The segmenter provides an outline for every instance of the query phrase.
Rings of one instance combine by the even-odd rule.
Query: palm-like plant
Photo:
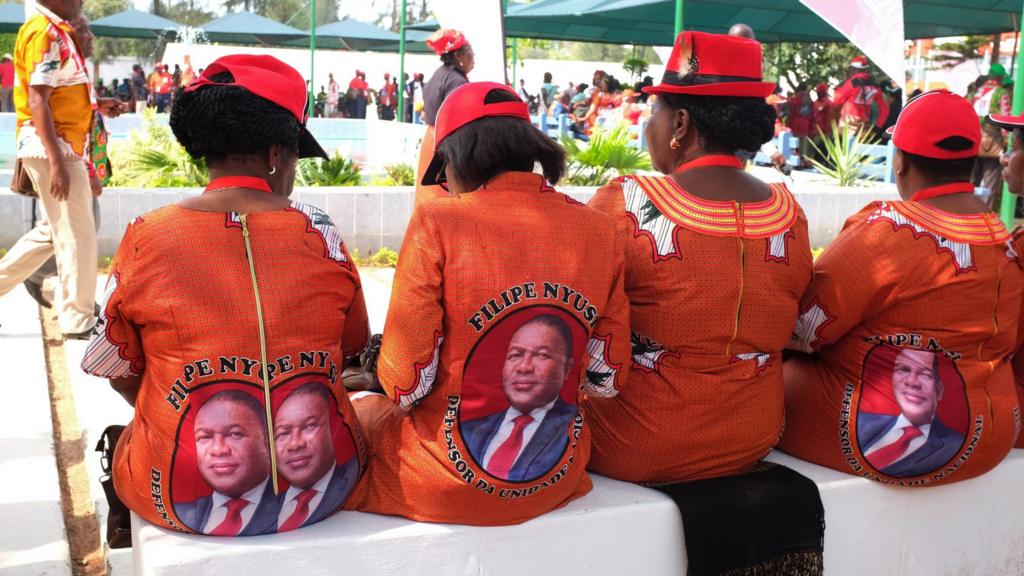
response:
[[[650,169],[650,159],[646,152],[630,145],[632,138],[628,125],[624,124],[608,131],[597,127],[592,130],[590,142],[584,144],[571,137],[563,137],[561,141],[569,159],[567,185],[592,186],[602,185],[614,177],[633,173],[637,171]]]
[[[358,186],[361,182],[360,168],[354,161],[341,157],[336,151],[334,156],[328,160],[318,159],[306,159],[300,160],[296,176],[297,182],[303,186]]]
[[[871,163],[873,156],[863,150],[864,146],[878,144],[878,139],[866,129],[862,128],[852,132],[848,126],[839,127],[833,122],[831,135],[821,139],[821,146],[812,141],[812,145],[824,161],[820,161],[814,158],[809,159],[813,166],[820,172],[834,179],[839,186],[844,187],[850,186],[858,179],[865,175],[865,166]]]
[[[190,157],[181,145],[177,143],[168,127],[157,120],[155,109],[150,108],[143,112],[143,122],[139,128],[131,132],[128,145],[121,152],[111,155],[115,165],[112,185],[131,187],[192,187],[205,185],[209,178],[205,163],[202,159],[196,160]]]

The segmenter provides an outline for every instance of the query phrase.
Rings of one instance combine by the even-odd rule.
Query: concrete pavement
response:
[[[43,340],[38,306],[21,288],[0,298],[0,360],[6,368],[0,389],[9,396],[0,406],[0,477],[4,480],[0,494],[0,573],[5,576],[70,575],[72,570],[61,507],[57,468],[53,450],[53,432]],[[107,507],[99,481],[101,474],[98,455],[92,450],[106,425],[125,424],[132,419],[133,409],[103,380],[89,376],[78,369],[87,344],[83,341],[64,342],[70,380],[78,421],[87,451],[85,460],[101,532],[105,532]],[[372,332],[382,332],[391,289],[394,269],[360,269]],[[107,551],[108,571],[113,576],[131,575],[131,549]],[[98,281],[98,297],[102,294],[106,276]]]

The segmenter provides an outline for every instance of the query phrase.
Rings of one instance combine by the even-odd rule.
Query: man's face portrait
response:
[[[269,476],[269,451],[264,421],[247,405],[236,400],[215,398],[202,406],[196,416],[194,426],[198,467],[202,478],[216,491],[230,497],[237,497],[252,489]]]
[[[506,397],[511,405],[522,413],[526,414],[551,402],[557,398],[564,383],[572,368],[571,351],[568,343],[556,328],[537,322],[528,322],[514,333],[509,343],[503,367],[503,389]]]
[[[915,426],[930,424],[943,393],[943,387],[934,368],[934,356],[932,352],[912,350],[902,350],[895,360],[892,379],[894,396],[904,416]]]
[[[279,407],[274,421],[275,445],[279,471],[289,484],[304,489],[312,486],[332,469],[335,464],[335,454],[331,434],[330,419],[330,407],[328,401],[316,393],[292,393]]]

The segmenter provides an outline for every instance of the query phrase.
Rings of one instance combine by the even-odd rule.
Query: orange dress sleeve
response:
[[[812,282],[801,301],[798,319],[788,348],[807,353],[813,353],[837,342],[852,329],[871,316],[872,311],[885,309],[896,296],[899,278],[906,276],[903,271],[909,264],[884,245],[885,239],[868,224],[867,216],[877,209],[877,204],[872,203],[848,219],[840,234],[815,262]],[[849,282],[849,270],[863,270],[857,282]]]
[[[443,336],[443,318],[442,285],[444,256],[440,234],[431,219],[429,207],[420,206],[414,213],[408,226],[395,276],[378,365],[378,377],[385,392],[397,404],[408,407],[413,405],[430,393],[436,378]],[[412,365],[406,361],[410,358],[418,359]]]

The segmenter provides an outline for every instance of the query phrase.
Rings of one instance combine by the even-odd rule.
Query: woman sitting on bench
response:
[[[436,124],[437,148],[421,183],[446,187],[453,196],[422,203],[414,212],[404,239],[377,366],[378,378],[387,395],[356,393],[352,401],[369,443],[372,462],[348,508],[426,521],[480,525],[502,525],[522,522],[564,505],[592,488],[585,470],[590,450],[589,427],[579,406],[584,393],[613,396],[625,378],[629,360],[628,306],[623,289],[623,246],[611,220],[560,193],[545,181],[557,182],[565,171],[565,153],[553,140],[531,125],[526,105],[508,86],[484,82],[461,85],[441,105]],[[536,162],[543,168],[543,175],[532,172]]]
[[[287,531],[316,522],[339,510],[355,486],[364,464],[359,430],[340,376],[346,358],[360,353],[368,343],[369,330],[359,276],[332,221],[318,208],[290,200],[298,157],[328,157],[305,127],[306,93],[302,75],[271,56],[232,55],[213,61],[199,78],[179,92],[169,121],[175,136],[193,158],[206,160],[211,179],[202,195],[147,213],[131,222],[121,242],[110,275],[99,323],[81,364],[87,373],[106,378],[135,408],[135,417],[117,442],[112,475],[117,494],[130,509],[157,526],[220,536],[243,536]]]
[[[631,305],[633,368],[627,389],[615,398],[590,397],[584,406],[593,426],[592,470],[621,480],[663,484],[743,473],[751,469],[778,441],[783,421],[781,353],[797,316],[797,305],[812,276],[806,219],[785,185],[768,185],[743,171],[737,150],[755,151],[772,136],[775,113],[764,101],[774,85],[761,82],[761,47],[755,40],[687,31],[678,37],[663,83],[643,90],[658,96],[645,131],[653,165],[664,177],[632,176],[617,180],[597,192],[590,205],[616,218],[619,236],[626,240],[626,289]]]
[[[1012,135],[1012,148],[1010,152],[1002,155],[1001,162],[1003,169],[1003,181],[1007,183],[1010,192],[1018,196],[1024,195],[1024,114],[1017,116],[1011,116],[989,115],[989,121],[999,127],[1011,131]],[[1019,324],[1018,348],[1014,355],[1013,363],[1018,395],[1020,404],[1020,413],[1024,414],[1024,321]],[[1018,227],[1013,233],[1013,242],[1014,250],[1019,254],[1024,254],[1024,227]],[[1024,430],[1019,434],[1015,447],[1024,449]],[[1024,305],[1022,305],[1022,316],[1024,316]],[[1014,198],[1013,203],[1017,203],[1018,199]]]
[[[800,355],[785,362],[786,400],[786,431],[779,447],[799,458],[882,482],[912,486],[953,482],[977,476],[995,467],[1006,455],[1016,439],[1020,416],[1010,360],[1016,348],[1024,276],[1021,259],[1001,221],[975,194],[969,179],[981,138],[978,119],[969,101],[947,91],[927,92],[908,103],[891,132],[896,150],[894,165],[901,202],[874,202],[847,220],[843,230],[816,262],[814,281],[804,296],[791,347],[810,356]]]

